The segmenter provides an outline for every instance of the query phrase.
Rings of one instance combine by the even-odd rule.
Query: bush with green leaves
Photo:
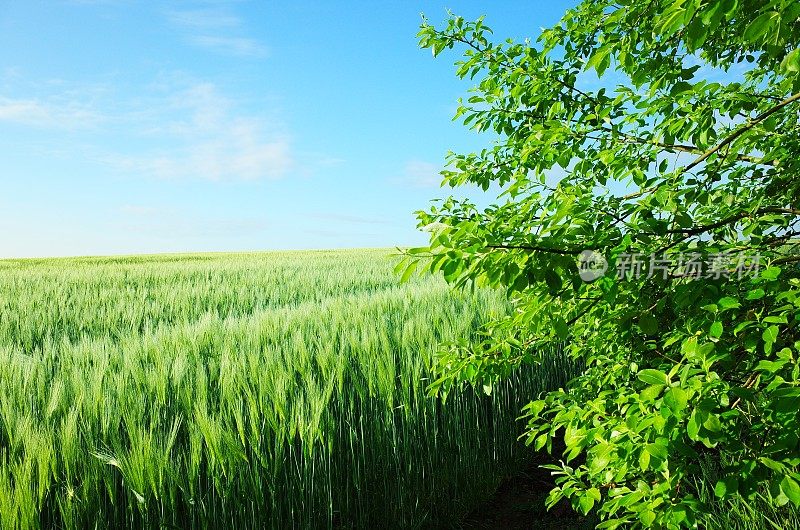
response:
[[[547,503],[567,499],[575,509],[600,517],[599,528],[638,527],[678,528],[707,525],[708,497],[697,492],[702,460],[718,467],[712,489],[719,502],[759,499],[783,514],[800,504],[800,332],[800,274],[797,247],[800,219],[800,5],[793,0],[588,0],[568,11],[556,26],[543,31],[535,42],[496,41],[482,19],[470,22],[453,14],[442,28],[423,21],[419,44],[437,54],[453,47],[463,50],[456,75],[476,83],[455,114],[468,128],[487,133],[495,140],[479,153],[450,153],[442,184],[499,190],[496,204],[484,209],[467,200],[448,198],[419,213],[420,224],[432,232],[430,246],[408,251],[409,267],[421,263],[456,286],[485,285],[505,288],[515,309],[489,326],[477,347],[447,347],[441,354],[433,393],[445,393],[465,382],[489,387],[521,364],[537,362],[539,352],[561,342],[587,369],[562,389],[537,397],[526,407],[528,444],[553,451],[555,439],[564,440],[560,464],[551,466],[558,482]],[[589,249],[606,258],[609,271],[593,281],[582,281],[579,257]]]

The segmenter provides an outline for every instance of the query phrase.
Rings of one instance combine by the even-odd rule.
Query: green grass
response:
[[[516,437],[523,427],[516,419],[522,404],[542,390],[563,384],[561,359],[554,354],[546,365],[517,373],[488,396],[469,390],[450,396],[445,403],[424,396],[435,346],[441,341],[472,337],[481,322],[508,310],[501,296],[494,292],[453,293],[440,279],[426,275],[399,286],[387,250],[361,250],[0,261],[0,528],[198,528],[432,526],[452,523],[488,494],[525,454]]]
[[[739,496],[723,500],[714,495],[714,486],[718,480],[722,478],[722,468],[717,454],[707,453],[699,460],[701,472],[692,483],[698,498],[707,508],[701,516],[702,526],[708,528],[730,530],[779,530],[800,528],[800,511],[790,503],[778,507],[768,488],[761,488],[751,500]]]

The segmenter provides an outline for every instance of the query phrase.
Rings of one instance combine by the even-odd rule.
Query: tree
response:
[[[720,498],[764,496],[777,505],[800,504],[800,365],[800,275],[796,239],[800,232],[800,3],[793,0],[585,0],[534,42],[494,42],[482,18],[471,22],[452,14],[442,29],[423,21],[418,39],[436,55],[455,46],[463,50],[456,74],[477,83],[455,113],[465,126],[496,137],[488,148],[469,154],[449,153],[443,184],[499,189],[497,204],[482,210],[467,200],[447,199],[418,214],[420,226],[432,231],[429,247],[408,250],[407,274],[419,266],[441,273],[455,286],[479,285],[505,288],[514,311],[487,327],[478,347],[451,346],[443,350],[432,393],[446,393],[462,383],[490,385],[559,342],[587,368],[565,388],[534,399],[526,408],[528,443],[552,451],[557,437],[565,446],[549,505],[566,498],[580,511],[598,513],[603,528],[695,526],[702,508],[693,486],[700,458],[715,460],[723,470],[713,489]]]

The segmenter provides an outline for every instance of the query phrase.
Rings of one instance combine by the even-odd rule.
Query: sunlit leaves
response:
[[[420,214],[421,225],[439,221],[453,228],[445,237],[432,237],[435,271],[450,263],[447,277],[454,285],[485,284],[505,289],[515,307],[513,315],[489,328],[495,334],[465,357],[482,362],[471,381],[501,376],[505,365],[537,360],[536,351],[560,341],[587,367],[584,374],[530,409],[528,442],[549,449],[560,435],[567,446],[562,456],[570,465],[555,466],[558,486],[547,499],[549,505],[566,498],[577,511],[598,513],[605,528],[655,525],[670,528],[697,524],[698,501],[685,483],[695,480],[697,454],[712,452],[724,461],[750,462],[725,468],[726,478],[714,482],[717,496],[751,495],[768,486],[778,505],[791,501],[792,482],[781,488],[778,474],[800,465],[798,430],[796,389],[800,384],[797,362],[800,212],[799,97],[800,4],[789,0],[691,0],[616,3],[604,0],[588,0],[568,11],[558,25],[543,32],[537,43],[492,42],[484,22],[451,21],[441,30],[424,27],[422,46],[466,47],[457,75],[474,79],[475,87],[456,113],[469,127],[494,133],[495,145],[475,153],[451,155],[445,176],[451,185],[474,184],[485,190],[498,190],[498,204],[483,209],[453,199]],[[604,277],[588,283],[579,279],[576,258],[585,248],[601,252],[610,266]],[[663,274],[618,272],[630,254],[674,262]],[[696,264],[727,260],[724,269],[696,268]],[[601,83],[585,82],[597,74]]]

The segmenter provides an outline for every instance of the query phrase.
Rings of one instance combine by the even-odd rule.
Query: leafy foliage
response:
[[[407,263],[421,262],[456,286],[475,284],[505,288],[514,305],[514,312],[488,326],[478,347],[448,347],[439,358],[440,377],[430,389],[443,394],[465,381],[489,387],[521,364],[537,361],[537,353],[561,342],[587,366],[584,374],[526,406],[529,444],[552,451],[557,437],[566,447],[549,504],[567,498],[578,511],[599,513],[602,527],[697,527],[704,506],[693,484],[701,460],[711,458],[722,467],[713,492],[722,499],[764,497],[773,505],[800,504],[800,368],[800,275],[796,242],[800,231],[800,4],[790,0],[585,0],[533,43],[494,42],[482,18],[471,22],[453,14],[442,29],[423,22],[419,43],[436,55],[455,46],[464,50],[456,73],[477,83],[455,113],[464,125],[497,138],[491,146],[475,153],[449,155],[443,183],[455,187],[468,184],[499,191],[497,204],[482,210],[467,200],[446,199],[419,213],[420,226],[432,231],[429,247],[409,250]],[[609,273],[593,282],[581,281],[577,257],[589,248],[608,260]],[[641,275],[630,264],[637,255],[646,263]]]

